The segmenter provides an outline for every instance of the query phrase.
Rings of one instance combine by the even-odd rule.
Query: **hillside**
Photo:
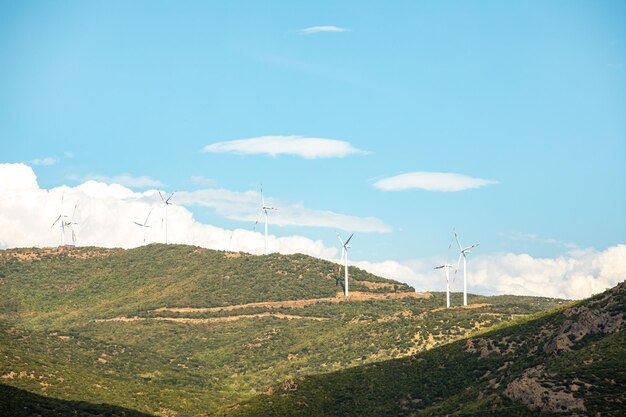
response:
[[[322,415],[387,416],[391,415],[442,416],[536,415],[539,411],[545,415],[623,416],[626,403],[626,282],[609,291],[573,305],[500,325],[495,329],[475,333],[471,337],[409,357],[347,369],[330,374],[288,379],[274,387],[271,395],[261,395],[223,411],[230,416],[318,416]]]
[[[277,255],[261,256],[215,251],[180,245],[152,245],[130,250],[91,248],[77,248],[73,250],[27,249],[0,251],[0,382],[47,398],[113,406],[155,415],[199,416],[273,391],[276,381],[293,380],[411,355],[455,340],[477,330],[564,304],[559,300],[531,297],[486,297],[471,295],[469,308],[444,309],[444,293],[417,293],[406,285],[350,267],[351,298],[346,301],[342,296],[337,264],[302,255]],[[453,303],[459,306],[461,294],[453,294]]]

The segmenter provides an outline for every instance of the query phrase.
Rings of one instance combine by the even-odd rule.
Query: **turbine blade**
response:
[[[354,235],[354,233],[350,235],[350,236],[345,243],[344,247],[345,245],[346,247]]]
[[[145,220],[143,225],[145,225],[147,222],[149,218],[151,213],[152,213],[153,209],[154,208],[151,208]]]
[[[263,187],[261,182],[260,189],[261,196],[262,202],[262,207],[265,207],[263,191]]]
[[[169,203],[170,198],[171,199],[175,192],[172,192],[165,202],[167,204],[171,204],[173,203]]]
[[[79,201],[77,201],[74,207],[74,208],[71,219],[72,219],[72,221],[74,220],[76,211],[77,209],[77,207],[79,203]]]
[[[463,256],[463,252],[462,251],[459,255],[459,256],[456,268],[455,269],[455,277],[457,273],[460,265],[461,260]]]
[[[336,232],[336,235],[342,246],[342,247],[344,246],[344,242],[340,236],[338,232]],[[342,255],[343,257],[343,254]]]
[[[260,212],[258,217],[256,221],[255,222],[255,229],[256,227],[256,226],[260,221],[263,215],[264,210],[262,209]]]
[[[133,221],[133,223],[139,226],[144,226],[142,224],[135,221]]]
[[[164,199],[162,194],[160,190],[158,190],[159,195],[162,201],[165,202],[165,199]]]
[[[55,220],[51,226],[51,229],[58,221],[58,220],[62,218],[62,217],[63,216],[59,215],[56,220]]]
[[[459,248],[459,250],[462,250],[462,247],[459,240],[458,235],[455,228],[454,230],[453,228],[454,233],[454,237],[456,240],[457,244]]]

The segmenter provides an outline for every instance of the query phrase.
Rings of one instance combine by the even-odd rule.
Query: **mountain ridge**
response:
[[[445,308],[445,292],[417,293],[406,285],[350,267],[352,297],[346,301],[341,294],[338,264],[301,255],[277,255],[259,256],[215,251],[180,245],[150,245],[132,250],[92,248],[53,250],[23,249],[0,253],[0,375],[3,383],[41,395],[96,404],[109,404],[148,414],[188,416],[212,414],[229,404],[236,404],[268,390],[278,381],[325,373],[410,355],[442,345],[482,328],[564,304],[562,300],[537,297],[468,295],[473,308]],[[452,302],[459,305],[463,294],[452,293]]]

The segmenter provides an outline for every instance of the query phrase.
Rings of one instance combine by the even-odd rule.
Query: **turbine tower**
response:
[[[467,287],[466,264],[466,255],[474,248],[480,245],[477,243],[467,247],[463,248],[459,240],[457,232],[454,228],[453,230],[455,239],[457,243],[459,250],[459,256],[457,264],[455,271],[455,275],[458,270],[462,258],[463,262],[463,305],[467,307]]]
[[[144,222],[142,223],[141,223],[134,221],[132,222],[141,227],[142,227],[143,231],[143,242],[145,246],[146,238],[146,228],[148,228],[147,222],[153,210],[153,208],[151,208]]]
[[[168,241],[168,224],[167,211],[167,207],[172,204],[170,200],[174,194],[174,192],[171,193],[167,199],[164,198],[162,193],[159,190],[159,194],[162,201],[165,205],[165,242],[167,245]]]
[[[264,219],[265,245],[264,254],[267,255],[267,248],[268,226],[268,210],[273,210],[277,211],[279,209],[269,206],[267,206],[264,201],[262,185],[260,190],[261,192],[261,210],[258,218],[255,223],[255,229],[260,220],[263,215]]]
[[[355,234],[351,234],[344,244],[344,242],[339,234],[340,233],[336,233],[337,237],[340,242],[342,246],[342,251],[341,260],[345,261],[345,267],[344,290],[344,295],[346,298],[349,297],[348,278],[348,249],[352,247],[348,244],[354,235]]]
[[[446,307],[450,309],[450,288],[449,273],[449,269],[453,267],[453,265],[448,264],[444,264],[433,268],[436,269],[443,269],[445,270],[446,278]]]

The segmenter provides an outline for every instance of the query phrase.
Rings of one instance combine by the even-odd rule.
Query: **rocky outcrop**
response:
[[[529,409],[536,411],[562,413],[570,413],[575,411],[584,412],[586,409],[584,402],[581,398],[575,398],[572,392],[561,387],[556,387],[542,378],[544,371],[542,365],[526,370],[522,376],[509,383],[504,391],[504,395],[512,401],[524,403]]]
[[[544,345],[544,351],[549,354],[557,354],[562,351],[568,351],[575,344],[586,336],[600,333],[609,334],[619,331],[626,326],[626,311],[619,302],[622,294],[626,293],[626,284],[622,283],[591,302],[567,309],[563,313],[568,319],[549,336],[549,340]]]

